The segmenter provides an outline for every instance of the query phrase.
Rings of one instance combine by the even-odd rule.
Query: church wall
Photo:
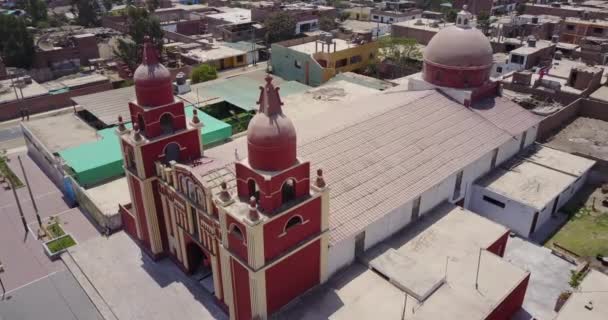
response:
[[[507,142],[500,146],[499,151],[497,158],[496,164],[497,166],[507,160],[514,156],[515,154],[519,152],[519,150],[521,135],[508,140]]]
[[[232,274],[232,282],[235,304],[235,319],[240,320],[247,320],[252,318],[249,272],[238,262],[231,258]]]
[[[302,241],[317,234],[321,231],[321,198],[319,197],[288,212],[264,225],[264,247],[265,261],[267,262],[275,258]],[[297,225],[286,231],[285,228],[287,222],[294,216],[300,216],[304,222],[300,225]]]
[[[412,202],[410,201],[393,210],[383,217],[368,226],[365,230],[365,251],[385,239],[410,223],[411,219]]]
[[[226,214],[226,226],[228,241],[228,246],[231,252],[235,254],[245,261],[248,261],[248,254],[247,243],[245,242],[247,238],[247,230],[245,226],[230,216]],[[239,239],[233,232],[232,225],[236,226],[241,230],[242,234],[242,239]]]
[[[148,248],[150,248],[149,234],[147,224],[147,220],[144,207],[144,203],[142,197],[142,187],[138,179],[128,174],[129,183],[134,198],[133,201],[133,207],[138,218],[140,224],[141,230],[141,240],[144,245]]]
[[[328,277],[330,277],[339,270],[349,265],[354,262],[355,256],[355,240],[354,236],[344,239],[337,243],[330,245],[328,252],[328,256],[327,271]]]
[[[147,144],[142,146],[142,151],[144,162],[145,176],[149,177],[156,175],[155,161],[162,160],[165,150],[164,150],[167,145],[171,143],[178,143],[180,147],[180,160],[186,160],[200,157],[200,146],[198,130],[190,130],[192,131],[181,133],[175,136],[172,136],[168,139],[161,140],[154,143]]]
[[[162,130],[159,122],[162,115],[169,112],[173,117],[173,126],[176,131],[186,128],[186,123],[184,111],[184,107],[182,102],[176,102],[176,103],[162,107],[163,108],[146,109],[134,103],[130,103],[129,106],[131,117],[131,123],[137,123],[138,119],[138,114],[142,114],[146,128],[141,128],[139,129],[144,131],[148,137],[153,137],[162,135]]]
[[[298,296],[314,286],[320,283],[320,240],[316,240],[304,248],[266,270],[266,288],[267,292],[266,299],[268,314],[271,314]]]

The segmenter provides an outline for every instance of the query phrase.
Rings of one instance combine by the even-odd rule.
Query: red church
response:
[[[116,132],[120,137],[125,169],[133,205],[121,212],[125,231],[138,241],[143,249],[154,258],[170,257],[188,274],[211,274],[214,297],[228,310],[231,319],[265,318],[305,291],[326,280],[327,270],[329,195],[320,169],[317,177],[310,178],[310,163],[297,159],[296,131],[291,121],[283,113],[279,89],[274,86],[269,75],[260,91],[259,110],[250,122],[247,135],[248,157],[235,163],[234,170],[226,166],[228,162],[204,156],[201,132],[203,125],[195,111],[191,120],[187,121],[182,102],[173,97],[170,72],[159,62],[157,50],[149,43],[145,43],[143,61],[134,74],[136,100],[128,104],[133,130],[128,130],[121,120]]]

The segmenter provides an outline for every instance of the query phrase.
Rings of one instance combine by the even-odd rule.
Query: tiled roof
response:
[[[502,97],[484,99],[474,104],[471,109],[486,119],[499,128],[504,130],[514,136],[519,135],[529,128],[539,123],[542,118],[533,114],[510,100]]]
[[[299,148],[300,158],[311,162],[313,171],[323,167],[326,180],[330,187],[330,243],[335,243],[358,232],[392,210],[415,198],[505,142],[512,137],[482,117],[438,92],[430,91],[428,95],[413,101],[407,100],[408,92],[375,95],[358,102],[373,105],[399,103],[397,107],[369,118],[303,145]]]

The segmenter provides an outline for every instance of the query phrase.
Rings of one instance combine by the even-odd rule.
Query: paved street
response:
[[[7,300],[0,302],[0,320],[25,319],[96,319],[98,314],[86,306],[87,297],[68,271],[61,260],[51,262],[45,254],[40,242],[35,238],[38,227],[33,207],[27,189],[24,187],[17,190],[29,228],[27,235],[24,229],[11,190],[0,189],[0,258],[6,271],[0,275],[8,292]],[[57,214],[66,232],[72,233],[78,243],[100,236],[95,228],[78,208],[69,208],[63,200],[61,192],[25,154],[21,155],[43,222]],[[24,181],[16,158],[17,154],[11,154],[9,165],[14,172]],[[44,311],[49,308],[54,309],[58,316],[52,316]],[[74,304],[82,305],[82,309],[75,311]],[[74,316],[73,313],[77,315],[83,313],[89,316]],[[38,317],[43,313],[46,317]]]
[[[10,291],[4,301],[0,301],[0,320],[54,319],[69,320],[103,320],[80,286],[69,271],[64,270],[52,274],[31,284],[16,290]]]
[[[175,319],[186,320],[227,319],[226,315],[216,304],[212,295],[204,290],[202,286],[187,276],[171,261],[167,259],[156,262],[152,261],[135,243],[127,234],[122,231],[107,238],[99,237],[88,241],[70,250],[72,256],[79,267],[85,274],[118,319],[141,320],[157,320]]]

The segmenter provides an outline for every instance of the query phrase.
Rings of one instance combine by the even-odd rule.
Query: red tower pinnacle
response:
[[[150,39],[146,37],[143,50],[143,55],[142,64],[136,70],[133,77],[135,84],[137,103],[142,106],[147,107],[155,107],[172,103],[174,100],[171,81],[171,73],[160,63],[158,53]]]
[[[257,103],[260,105],[258,113],[251,120],[248,127],[248,157],[250,166],[255,169],[267,171],[278,171],[286,169],[293,165],[297,162],[296,153],[296,132],[291,120],[284,115],[282,109],[283,104],[279,95],[279,88],[274,86],[272,82],[272,77],[268,75],[266,78],[266,85],[260,88],[260,97]]]

